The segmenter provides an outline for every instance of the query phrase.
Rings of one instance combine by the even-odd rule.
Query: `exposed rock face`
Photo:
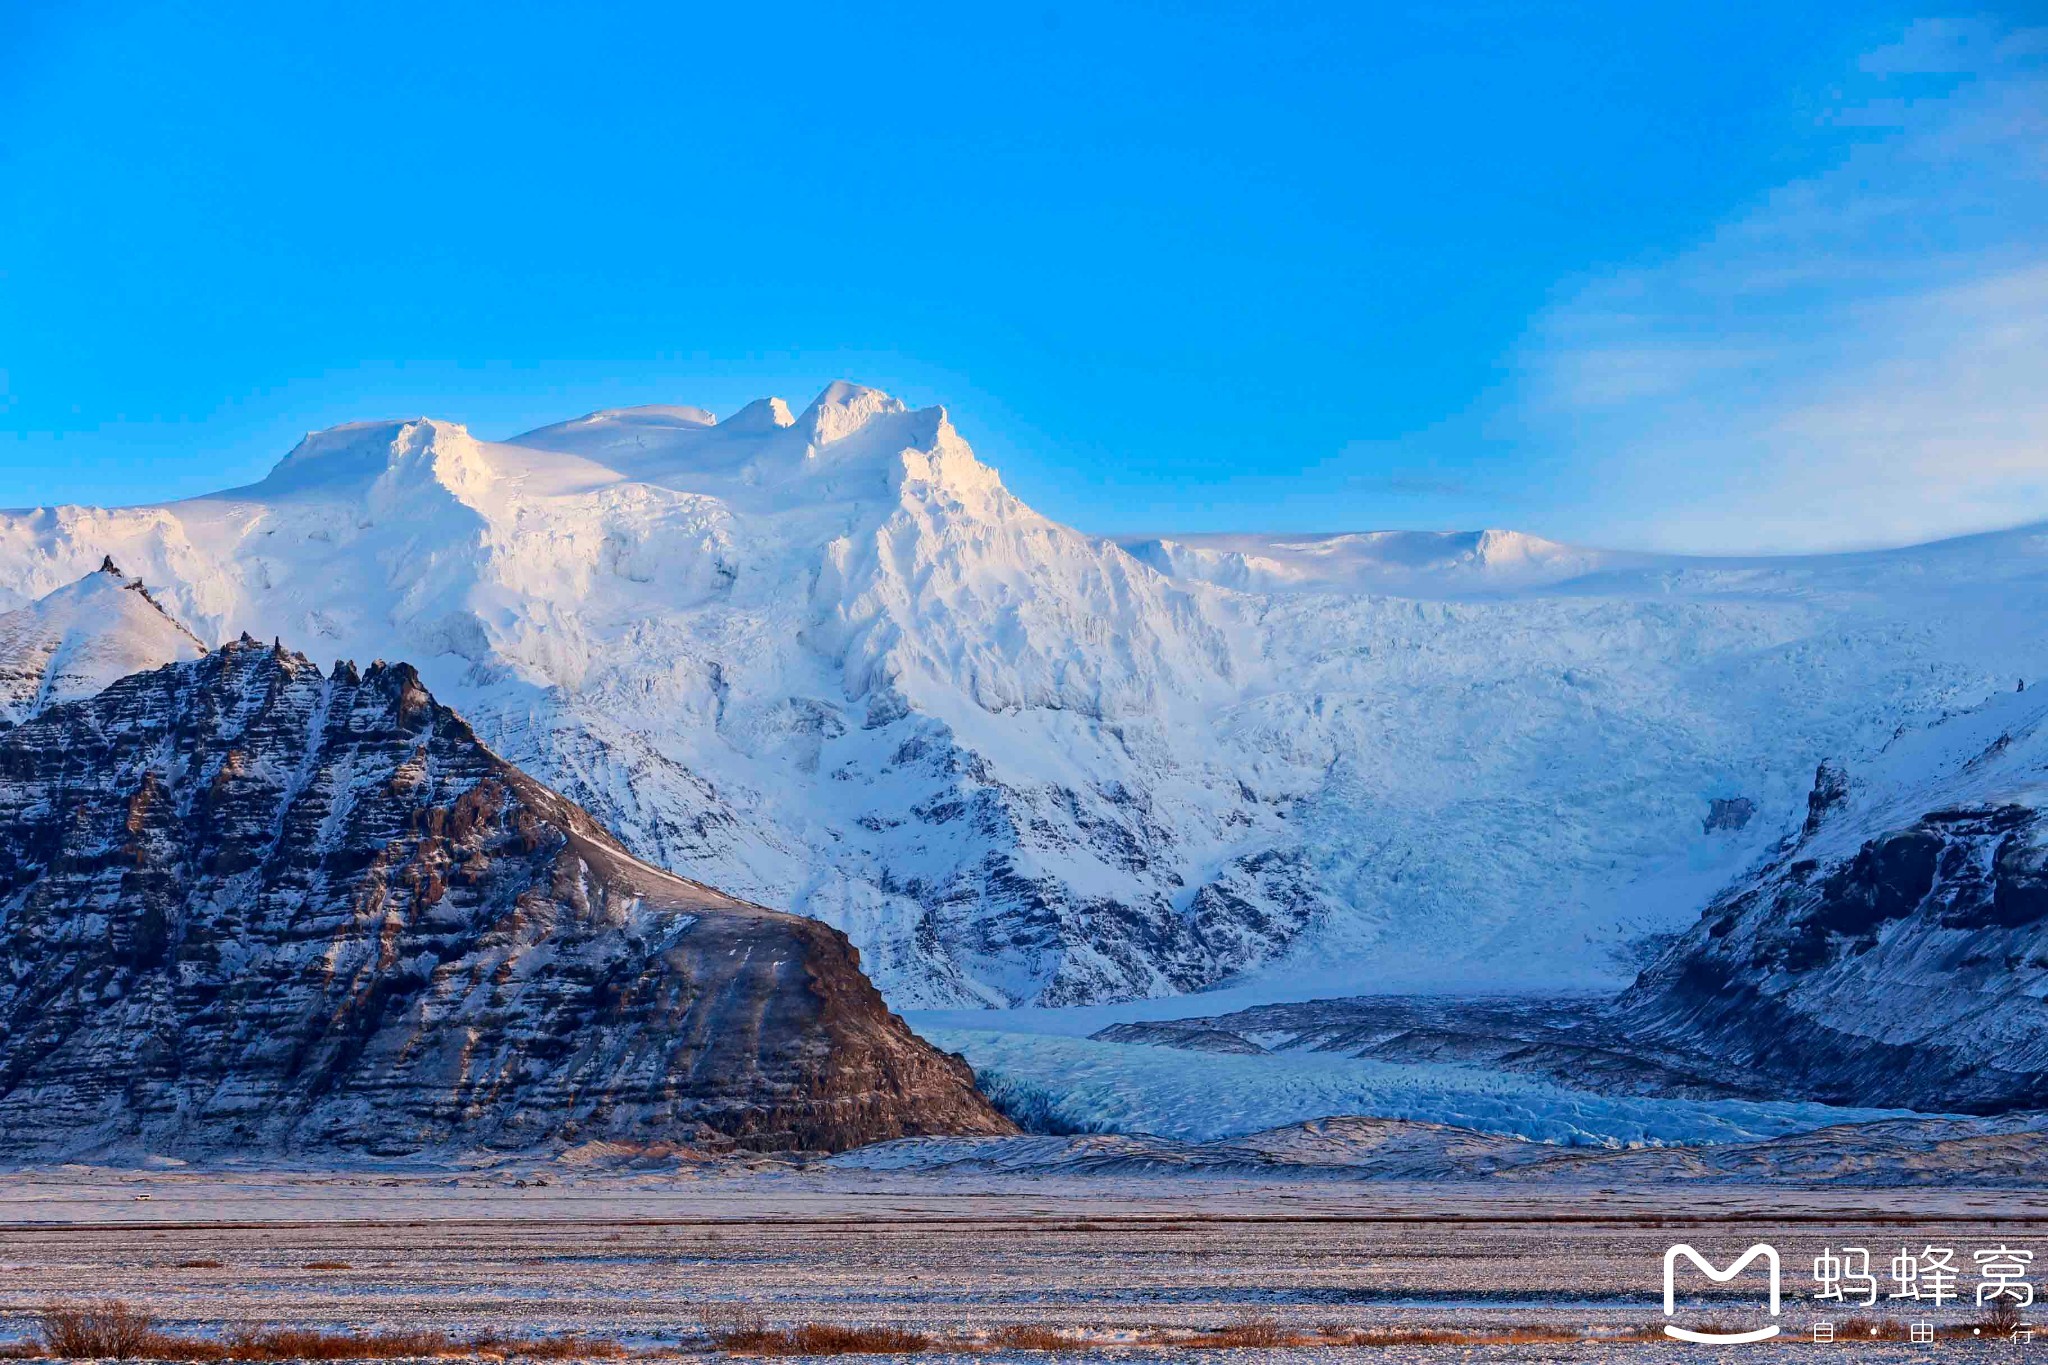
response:
[[[1878,759],[1851,772],[1835,762],[1819,766],[1803,829],[1714,901],[1621,998],[1615,1020],[1636,1047],[1693,1059],[1718,1077],[1782,1096],[1936,1111],[1988,1113],[2048,1106],[2048,819],[2040,773],[2048,766],[2048,708],[2036,691],[2001,694],[1919,732],[1902,732]]]
[[[978,1093],[964,1064],[925,1045],[885,1008],[843,935],[816,921],[752,906],[635,861],[581,809],[497,758],[401,664],[323,673],[303,657],[246,640],[199,659],[123,679],[93,699],[53,707],[0,738],[0,1149],[15,1154],[142,1146],[156,1151],[331,1145],[388,1153],[447,1146],[524,1146],[591,1137],[655,1137],[829,1150],[907,1134],[1010,1132]]]
[[[1746,828],[1756,813],[1756,803],[1751,799],[1745,797],[1711,798],[1709,812],[1703,822],[1703,832],[1708,833],[1719,831],[1740,831]]]
[[[1109,1026],[1090,1036],[1097,1040],[1249,1055],[1272,1053],[1326,1053],[1391,1062],[1468,1066],[1527,1073],[1606,1094],[1694,1099],[1769,1098],[1767,1086],[1743,1085],[1722,1068],[1700,1065],[1696,1059],[1645,1048],[1616,1022],[1606,1002],[1587,998],[1480,998],[1373,996],[1261,1005],[1215,1017],[1131,1022]]]
[[[1690,1050],[1794,1097],[1942,1112],[1992,1112],[2048,1105],[2048,875],[2048,824],[2038,812],[2016,804],[1933,811],[1909,826],[1871,837],[1846,856],[1817,860],[1794,850],[1710,907],[1701,921],[1644,973],[1622,1002],[1623,1015],[1646,1043]]]
[[[1824,760],[1817,768],[1813,785],[1807,799],[1807,813],[1801,833],[1808,838],[1817,832],[1829,813],[1846,802],[1850,792],[1848,775],[1838,764]]]

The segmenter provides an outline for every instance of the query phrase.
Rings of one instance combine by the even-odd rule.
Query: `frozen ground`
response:
[[[38,1306],[56,1299],[111,1296],[146,1305],[177,1330],[199,1333],[246,1321],[318,1326],[589,1334],[689,1357],[707,1314],[742,1308],[780,1325],[817,1322],[899,1325],[953,1336],[1013,1323],[1058,1327],[1107,1351],[1139,1334],[1267,1319],[1288,1327],[1547,1327],[1612,1333],[1660,1323],[1661,1251],[1678,1238],[1718,1255],[1762,1239],[1780,1248],[1791,1293],[1822,1246],[1929,1240],[1971,1247],[1992,1239],[2048,1250],[2048,1203],[1998,1192],[1889,1193],[1688,1189],[1681,1207],[1655,1188],[1481,1194],[1411,1186],[1346,1192],[1288,1187],[1026,1180],[963,1182],[890,1175],[774,1169],[595,1173],[559,1162],[498,1172],[110,1171],[76,1167],[0,1174],[0,1335],[22,1335]],[[1699,1359],[1697,1351],[1658,1344],[1478,1349],[1483,1359]],[[1125,1358],[1386,1360],[1387,1351],[1176,1352],[1145,1349]],[[1944,1343],[1935,1353],[1866,1342],[1854,1355],[1873,1360],[1977,1358],[1972,1343]],[[1814,1307],[1800,1299],[1786,1307],[1787,1330],[1803,1334]],[[1732,1289],[1699,1312],[1722,1318],[1744,1307]],[[1473,1359],[1463,1348],[1399,1353],[1417,1359]],[[1048,1359],[1019,1352],[973,1359]]]

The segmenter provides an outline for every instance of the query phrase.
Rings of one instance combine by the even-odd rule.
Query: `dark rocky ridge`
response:
[[[1091,1035],[1096,1040],[1248,1055],[1300,1052],[1325,1053],[1407,1064],[1444,1064],[1522,1072],[1604,1094],[1708,1100],[1771,1098],[1768,1081],[1679,1051],[1645,1046],[1616,1018],[1609,1001],[1584,997],[1495,997],[1369,996],[1266,1004],[1212,1017],[1130,1022],[1109,1026]]]
[[[752,1147],[834,1149],[905,1135],[1012,1131],[975,1089],[966,1065],[927,1046],[884,1006],[842,934],[818,922],[744,903],[636,861],[581,809],[496,757],[401,664],[323,673],[306,658],[244,639],[200,659],[125,678],[91,699],[59,705],[0,738],[0,1151],[16,1156],[110,1149],[351,1148],[384,1154],[453,1147],[528,1147],[586,1138],[661,1138]]]
[[[1767,1082],[1787,1097],[1945,1112],[1990,1113],[2048,1105],[2048,818],[2023,804],[1987,804],[1932,810],[1911,825],[1869,837],[1846,856],[1815,857],[1799,844],[1707,908],[1700,921],[1647,969],[1620,1002],[1619,1019],[1641,1046],[1681,1052]],[[1816,784],[1815,812],[1823,818],[1843,785],[1825,766]]]

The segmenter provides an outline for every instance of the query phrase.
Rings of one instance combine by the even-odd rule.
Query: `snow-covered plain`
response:
[[[846,929],[898,1006],[1056,1005],[1167,996],[1233,982],[1239,997],[1409,989],[1610,989],[1628,980],[1645,936],[1675,930],[1794,823],[1821,758],[1859,767],[1895,738],[2048,671],[2041,527],[1893,552],[1784,560],[1695,560],[1584,550],[1513,533],[1101,538],[1049,521],[1015,499],[938,408],[914,411],[872,390],[836,383],[800,413],[767,399],[720,420],[685,406],[608,411],[495,443],[429,419],[358,424],[311,435],[257,485],[163,506],[39,508],[0,515],[0,606],[23,604],[79,579],[109,554],[210,643],[247,632],[326,658],[405,658],[502,753],[590,807],[642,855],[739,895],[820,916]],[[1746,827],[1705,829],[1712,800],[1754,801]]]

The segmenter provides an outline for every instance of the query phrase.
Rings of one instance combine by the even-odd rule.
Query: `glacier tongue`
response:
[[[1049,1131],[1143,1134],[1200,1142],[1235,1137],[1330,1115],[1366,1115],[1442,1124],[1572,1146],[1618,1147],[1741,1142],[1836,1125],[1902,1117],[1907,1111],[1764,1100],[1695,1100],[1605,1094],[1505,1070],[1445,1064],[1394,1063],[1315,1052],[1248,1057],[1083,1039],[966,1029],[936,1029],[927,1034],[937,1046],[967,1057],[983,1090],[1011,1113],[1029,1113]]]
[[[360,424],[313,436],[257,485],[163,506],[0,513],[0,593],[39,598],[111,555],[209,640],[249,633],[327,658],[405,658],[502,753],[586,805],[646,857],[747,898],[814,914],[846,930],[898,1006],[1061,1004],[1172,995],[1239,979],[1255,992],[1621,983],[1634,940],[1682,927],[1715,889],[1797,821],[1815,763],[1873,753],[1898,732],[2044,671],[2048,646],[2023,627],[2042,606],[2042,536],[2032,530],[1875,556],[1705,562],[1580,550],[1521,535],[1169,538],[1130,549],[1043,518],[1011,494],[938,408],[913,410],[877,391],[836,383],[800,412],[768,399],[721,419],[683,406],[611,410],[493,443],[438,421]],[[1746,825],[1705,829],[1714,800],[1751,802]]]

